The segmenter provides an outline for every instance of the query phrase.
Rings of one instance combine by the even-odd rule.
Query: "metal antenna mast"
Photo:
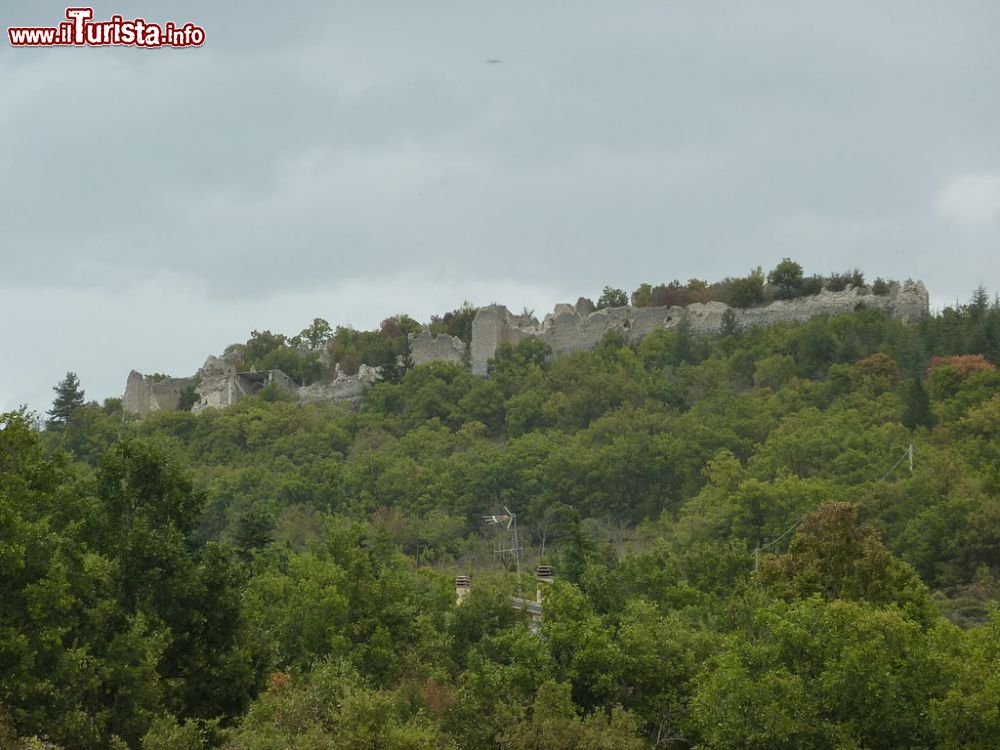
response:
[[[523,554],[523,549],[518,535],[516,514],[504,505],[505,514],[499,514],[483,516],[483,520],[497,528],[499,532],[494,543],[494,558],[505,564],[513,558],[517,575],[519,597],[521,593],[521,562]]]

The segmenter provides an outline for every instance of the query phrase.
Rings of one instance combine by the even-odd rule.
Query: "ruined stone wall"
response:
[[[519,316],[513,316],[503,305],[492,305],[479,309],[473,321],[470,351],[471,366],[474,374],[486,375],[488,360],[492,358],[498,346],[503,343],[514,343],[537,332],[537,321]]]
[[[583,298],[575,305],[561,304],[539,325],[518,320],[502,306],[494,305],[479,310],[472,326],[471,364],[473,373],[485,374],[488,362],[494,355],[498,345],[505,342],[515,342],[527,336],[536,336],[549,344],[554,354],[595,348],[609,331],[615,331],[634,341],[659,328],[673,328],[686,318],[693,332],[704,336],[720,332],[726,312],[732,309],[738,326],[746,328],[758,325],[769,325],[782,321],[806,321],[818,314],[832,315],[851,312],[862,307],[883,310],[905,323],[916,321],[928,313],[928,294],[922,282],[894,285],[888,295],[875,295],[866,288],[848,288],[839,292],[824,290],[816,295],[790,300],[776,301],[758,308],[730,308],[722,302],[695,303],[685,307],[621,307],[590,311],[593,304]]]
[[[198,401],[192,408],[192,412],[198,413],[208,408],[225,408],[235,403],[241,398],[252,393],[242,381],[237,373],[206,375],[196,389]]]
[[[410,356],[413,366],[438,361],[464,363],[467,355],[467,348],[465,343],[460,339],[447,334],[432,335],[429,331],[425,330],[418,334],[409,336]]]
[[[382,379],[381,369],[362,364],[355,375],[347,375],[339,372],[333,380],[328,382],[318,382],[299,388],[297,394],[300,403],[305,403],[321,401],[340,401],[355,405],[361,401],[367,388]]]
[[[697,303],[684,307],[621,307],[596,310],[593,302],[581,297],[576,304],[560,304],[540,323],[532,315],[513,315],[501,304],[479,308],[472,325],[472,340],[468,350],[461,340],[445,334],[434,336],[426,331],[410,338],[411,358],[415,365],[436,361],[465,362],[467,355],[473,372],[484,376],[499,344],[517,342],[530,336],[542,339],[556,354],[595,348],[609,331],[618,332],[633,342],[659,328],[673,328],[686,318],[693,332],[702,335],[717,334],[730,307],[720,302]],[[195,377],[152,380],[135,370],[129,374],[123,399],[123,410],[143,418],[156,411],[177,409],[182,389],[199,382],[195,389],[199,399],[191,411],[226,407],[272,383],[297,396],[300,402],[321,401],[344,401],[356,405],[368,387],[382,378],[380,370],[363,364],[356,375],[337,374],[334,379],[300,388],[281,371],[243,372],[243,345],[232,345],[219,357],[210,356]],[[903,322],[916,322],[928,313],[928,294],[922,282],[892,285],[889,295],[873,295],[868,288],[850,288],[837,292],[823,291],[816,295],[747,309],[731,308],[738,326],[770,325],[782,321],[806,321],[816,315],[846,313],[864,307],[883,310]]]
[[[180,393],[185,387],[194,385],[198,399],[191,410],[195,414],[210,408],[221,409],[233,405],[243,398],[259,393],[269,383],[283,389],[303,403],[318,401],[342,401],[354,406],[359,403],[368,387],[382,379],[381,369],[362,364],[356,374],[350,375],[338,372],[333,380],[300,387],[280,370],[237,372],[235,366],[221,358],[209,357],[196,376],[188,378],[169,378],[154,382],[136,371],[130,373],[123,398],[123,408],[143,420],[155,411],[176,411],[179,405]]]
[[[230,406],[246,396],[254,395],[267,385],[273,384],[293,395],[299,390],[295,382],[280,370],[234,372],[225,367],[222,371],[215,370],[213,374],[202,374],[202,380],[194,390],[200,399],[192,408],[192,412],[198,413],[208,408],[224,408]]]
[[[132,369],[128,376],[122,403],[123,411],[143,418],[149,415],[151,395],[149,387],[142,373]]]
[[[195,377],[179,378],[165,378],[154,380],[150,377],[133,370],[128,377],[122,404],[124,411],[143,419],[157,411],[176,411],[179,405],[181,391],[197,382]]]

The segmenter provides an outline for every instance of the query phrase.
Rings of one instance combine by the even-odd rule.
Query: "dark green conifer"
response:
[[[47,412],[49,417],[47,424],[48,429],[55,429],[64,425],[68,422],[73,411],[84,404],[84,392],[80,387],[79,379],[75,373],[67,372],[65,378],[52,388],[56,393],[52,408]]]

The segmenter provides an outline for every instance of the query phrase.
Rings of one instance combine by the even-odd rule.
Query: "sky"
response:
[[[118,0],[94,5],[95,21],[113,16],[203,26],[206,40],[197,48],[12,48],[5,34],[8,26],[50,26],[66,20],[62,2],[0,0],[0,411],[24,404],[44,412],[65,372],[76,371],[89,399],[121,396],[129,370],[186,375],[255,328],[295,334],[316,318],[366,329],[402,311],[424,321],[468,301],[546,313],[558,302],[598,296],[602,287],[740,275],[791,256],[813,274],[861,268],[870,278],[922,279],[936,308],[966,300],[979,284],[1000,292],[1000,4],[994,0],[645,1],[381,0],[216,3]]]

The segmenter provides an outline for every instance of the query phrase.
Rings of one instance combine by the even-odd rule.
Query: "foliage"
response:
[[[767,283],[776,287],[776,298],[781,299],[789,299],[800,295],[803,287],[804,275],[802,266],[788,258],[784,258],[777,266],[768,273]]]
[[[621,307],[628,304],[628,297],[625,291],[620,289],[609,286],[605,286],[596,304],[597,309],[602,309],[612,307]]]
[[[471,343],[472,324],[478,309],[471,303],[466,300],[461,307],[442,316],[432,316],[429,329],[433,334],[444,333],[458,338],[467,344]],[[411,331],[415,333],[419,331],[419,327]]]
[[[48,429],[56,429],[66,425],[72,417],[73,412],[84,404],[84,392],[80,387],[79,379],[75,373],[67,372],[65,377],[52,389],[56,394],[52,407],[47,413],[49,417],[47,424]]]
[[[417,324],[403,315],[388,319],[377,331],[327,330],[319,319],[295,341],[255,331],[243,354],[258,365],[308,355],[315,339],[339,365],[403,363],[353,411],[331,404],[299,405],[264,392],[221,411],[158,413],[136,424],[115,403],[79,405],[62,429],[41,431],[27,412],[0,417],[0,745],[76,748],[501,748],[994,747],[1000,727],[1000,623],[995,610],[1000,584],[1000,376],[996,371],[1000,305],[978,290],[969,302],[908,326],[872,310],[697,338],[685,321],[632,342],[610,335],[592,351],[557,356],[537,337],[500,345],[484,379],[455,363],[405,367],[406,337]],[[520,579],[512,561],[492,557],[502,533],[482,520],[513,509],[525,553]],[[555,566],[556,582],[543,587],[541,625],[511,606],[511,596],[537,596],[530,571],[537,562]],[[662,292],[698,301],[732,289],[693,281],[637,289],[635,300],[653,303]],[[433,324],[460,334],[472,317],[457,313]],[[457,605],[452,580],[471,574],[471,593]]]
[[[304,345],[309,349],[314,350],[319,348],[332,338],[333,331],[329,323],[324,319],[316,317],[313,321],[311,325],[304,329],[295,337],[290,342],[293,346]]]
[[[722,283],[721,300],[734,307],[744,308],[756,305],[765,301],[764,283],[765,279],[762,269],[757,266],[747,277],[728,278]]]

